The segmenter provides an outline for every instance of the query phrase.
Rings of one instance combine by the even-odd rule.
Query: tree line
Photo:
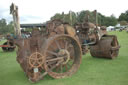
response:
[[[77,12],[76,13],[72,11],[71,10],[68,14],[64,14],[64,12],[62,13],[56,13],[53,17],[52,15],[51,20],[54,19],[60,19],[64,21],[65,22],[67,22],[71,24],[72,25],[77,24],[75,23],[80,23],[84,22],[87,18],[88,16],[88,21],[94,23],[95,23],[95,18],[94,11],[84,10],[83,11]],[[122,14],[118,17],[120,18],[116,18],[114,15],[108,16],[106,16],[100,13],[97,13],[98,25],[101,26],[114,26],[118,23],[120,23],[122,25],[127,25],[128,23],[128,10],[124,13],[120,13]]]
[[[70,11],[69,13],[65,14],[63,13],[65,12],[61,13],[56,13],[53,17],[52,15],[51,20],[56,19],[60,19],[64,21],[64,22],[68,22],[69,24],[74,25],[78,23],[81,23],[88,19],[89,22],[95,23],[95,16],[93,11],[85,10],[81,10],[83,11],[77,12]],[[98,17],[97,15],[98,23],[98,25],[101,26],[114,26],[118,23],[120,23],[122,25],[128,25],[128,10],[126,11],[125,12],[120,14],[119,18],[117,18],[113,15],[109,16],[106,16],[100,13],[97,13]],[[14,33],[13,27],[13,23],[12,21],[7,24],[6,20],[5,19],[1,19],[0,22],[0,35],[5,35],[9,33]]]

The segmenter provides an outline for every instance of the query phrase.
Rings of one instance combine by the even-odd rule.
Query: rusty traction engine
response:
[[[47,74],[48,74],[54,78],[61,78],[72,75],[72,74],[76,72],[80,65],[81,59],[81,48],[79,42],[75,36],[73,32],[73,34],[70,34],[70,29],[72,30],[73,28],[67,25],[54,21],[53,21],[49,23],[48,29],[46,34],[41,34],[41,32],[37,29],[33,30],[32,35],[32,37],[27,39],[21,39],[15,40],[15,44],[18,46],[17,59],[17,60],[23,69],[24,71],[31,81],[35,82],[41,79]]]
[[[114,35],[108,35],[106,29],[106,27],[105,26],[101,26],[100,29],[97,25],[97,18],[96,19],[96,24],[95,26],[92,22],[91,24],[87,18],[83,23],[81,23],[76,25],[75,28],[77,32],[77,34],[79,37],[79,38],[81,45],[83,54],[85,54],[87,50],[87,46],[91,47],[90,48],[90,53],[93,57],[97,57],[106,58],[112,59],[118,56],[119,50],[120,47],[116,36]],[[96,13],[97,14],[95,10],[94,14],[95,13],[95,17],[97,17],[97,16]]]
[[[20,65],[27,76],[32,82],[36,82],[42,79],[43,79],[44,76],[48,74],[52,77],[55,78],[63,78],[69,76],[70,76],[76,72],[80,66],[82,53],[81,52],[81,47],[77,37],[76,36],[75,31],[72,27],[67,24],[63,24],[61,21],[57,20],[53,20],[53,21],[48,22],[46,28],[47,29],[45,33],[41,31],[38,30],[40,29],[34,29],[32,32],[32,37],[25,39],[20,37],[20,33],[21,32],[17,33],[18,38],[14,40],[14,42],[17,46],[18,47],[17,56],[17,60]],[[11,13],[12,13],[14,18],[14,22],[19,22],[18,17],[18,11],[17,13],[18,8],[13,4],[11,6]],[[16,24],[16,30],[19,30],[18,26]]]

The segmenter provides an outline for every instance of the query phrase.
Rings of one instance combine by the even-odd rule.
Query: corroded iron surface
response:
[[[106,29],[106,27],[105,26],[101,26],[100,28],[97,27],[93,24],[88,22],[84,22],[84,23],[79,24],[75,26],[76,30],[77,30],[77,34],[80,40],[81,45],[83,54],[85,54],[89,49],[87,49],[87,46],[89,46],[90,50],[91,55],[94,57],[110,58],[112,59],[118,56],[119,49],[120,47],[116,36],[114,35],[108,35]]]
[[[8,41],[6,42],[4,42],[2,46],[1,44],[0,47],[2,47],[2,50],[6,52],[14,51],[15,47],[14,42]]]
[[[1,48],[2,46],[2,50],[5,52],[7,52],[14,51],[16,46],[15,45],[13,39],[13,38],[9,33],[6,37],[7,41],[2,44],[4,45],[0,45]]]
[[[75,26],[75,27],[77,34],[77,35],[79,38],[79,40],[81,44],[83,54],[85,54],[89,49],[87,47],[88,44],[96,44],[97,43],[99,38],[98,38],[96,26],[92,23],[86,22],[78,24]]]
[[[81,61],[81,47],[77,37],[76,36],[75,31],[71,26],[67,24],[62,24],[64,23],[58,20],[54,20],[47,23],[47,29],[45,33],[38,30],[39,29],[34,29],[32,33],[32,37],[26,39],[20,38],[16,40],[15,39],[15,43],[18,47],[17,56],[17,60],[20,65],[27,76],[32,82],[36,82],[42,79],[47,74],[54,78],[63,78],[69,76],[70,76],[75,73],[78,69],[80,65]]]
[[[90,46],[90,54],[94,57],[108,58],[112,59],[118,56],[120,45],[119,47],[118,41],[116,36],[112,35],[108,35],[101,38],[101,39],[96,45]]]

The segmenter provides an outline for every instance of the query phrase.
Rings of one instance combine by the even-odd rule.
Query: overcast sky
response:
[[[64,13],[68,13],[70,10],[76,12],[80,12],[82,10],[88,10],[92,11],[96,9],[96,10],[104,15],[109,16],[113,14],[118,18],[121,13],[126,11],[127,9],[128,11],[128,0],[1,0],[0,3],[0,19],[3,18],[7,19],[7,21],[11,21],[12,20],[12,16],[8,13],[10,13],[10,9],[9,9],[12,2],[16,4],[17,5],[19,9],[20,23],[42,23],[50,19],[50,17],[54,15],[56,13],[62,13],[64,10]]]

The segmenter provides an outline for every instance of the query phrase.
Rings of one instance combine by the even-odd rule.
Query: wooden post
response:
[[[62,14],[63,18],[62,19],[64,23],[65,21],[65,15],[63,11]]]
[[[69,11],[70,21],[71,26],[72,24],[72,11]]]
[[[20,23],[18,12],[18,8],[15,4],[11,3],[13,4],[10,6],[10,15],[11,13],[13,17],[14,27],[15,35],[19,37],[21,37]]]
[[[98,24],[98,22],[97,11],[98,10],[94,10],[95,22],[96,28]]]
[[[85,14],[85,22],[89,22],[89,12],[88,10]]]

